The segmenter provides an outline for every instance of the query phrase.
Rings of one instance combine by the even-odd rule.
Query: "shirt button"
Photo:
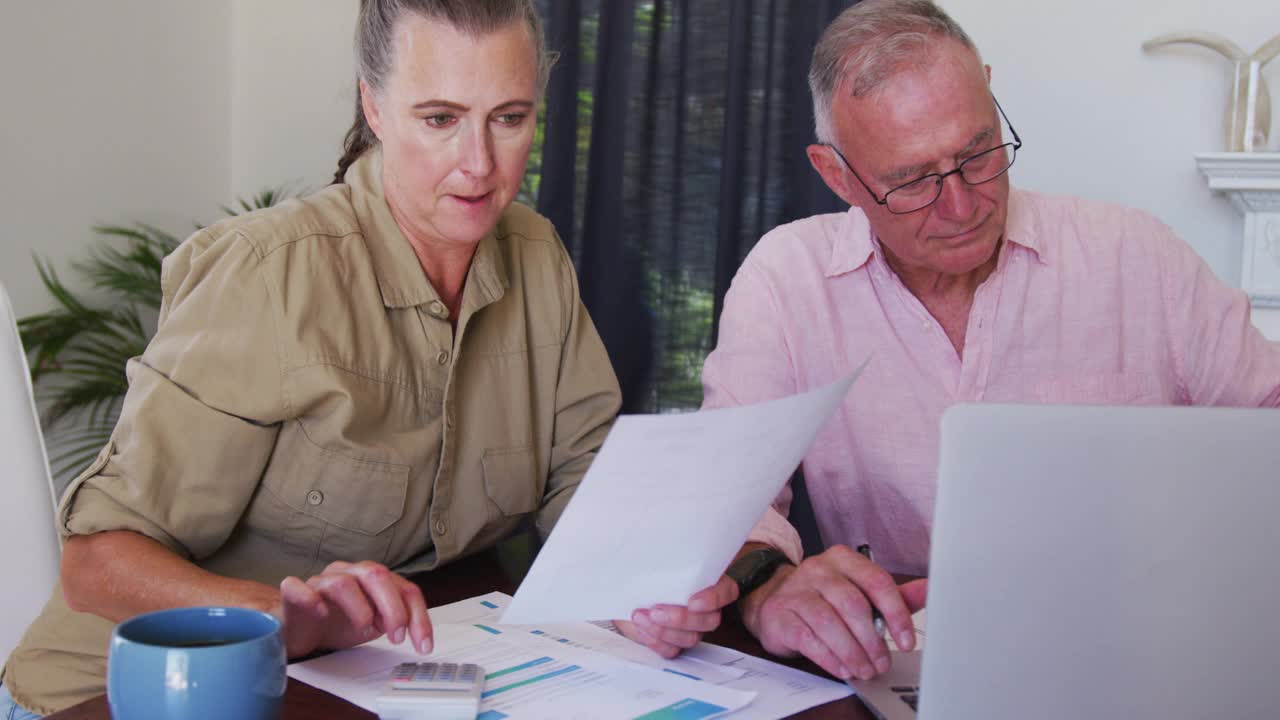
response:
[[[449,362],[450,356],[448,351],[441,350],[438,354],[436,359],[439,365],[444,366]]]
[[[435,524],[435,528],[437,535],[442,535],[446,534],[447,530],[447,526],[446,522],[442,519],[438,519]]]
[[[435,317],[440,318],[446,318],[448,314],[448,311],[442,303],[438,301],[432,301],[428,308],[429,313]]]
[[[312,490],[306,495],[306,500],[309,505],[316,506],[322,504],[324,497],[323,493],[317,490]]]

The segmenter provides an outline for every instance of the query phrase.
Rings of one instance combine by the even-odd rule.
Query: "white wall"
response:
[[[230,175],[230,9],[228,3],[191,0],[114,0],[110,2],[5,2],[0,8],[0,87],[4,87],[4,111],[0,118],[0,155],[6,166],[0,177],[0,217],[4,221],[0,244],[0,281],[7,287],[19,316],[52,306],[33,269],[32,251],[54,260],[65,280],[72,280],[66,260],[83,257],[92,224],[143,221],[180,233],[192,228],[192,221],[215,218],[218,204],[226,201]]]
[[[1242,221],[1225,197],[1210,195],[1193,159],[1195,153],[1225,150],[1224,114],[1231,87],[1231,64],[1204,48],[1167,48],[1148,54],[1140,48],[1145,40],[1164,33],[1183,30],[1211,31],[1228,37],[1250,53],[1280,31],[1280,13],[1274,0],[1073,0],[1029,3],[1024,0],[940,0],[940,4],[971,34],[993,71],[993,89],[1026,143],[1013,170],[1014,183],[1027,188],[1110,200],[1149,210],[1171,224],[1230,284],[1239,285]],[[1255,322],[1274,338],[1280,339],[1280,311],[1255,311]],[[1274,61],[1263,72],[1277,101],[1272,114],[1280,117],[1280,61]],[[1280,122],[1273,121],[1270,149],[1279,146]]]
[[[336,167],[342,140],[354,113],[355,73],[352,46],[358,4],[357,0],[232,0],[232,104],[231,121],[232,155],[231,187],[236,196],[249,196],[264,188],[287,184],[295,190],[316,189],[328,183]]]
[[[1070,0],[1058,3],[1029,3],[1017,0],[939,0],[973,35],[993,69],[993,86],[1026,143],[1014,170],[1015,181],[1025,187],[1110,200],[1152,211],[1174,227],[1229,284],[1239,284],[1242,221],[1224,197],[1211,195],[1195,166],[1193,154],[1224,149],[1224,114],[1232,77],[1229,63],[1203,48],[1170,48],[1148,55],[1139,46],[1150,37],[1178,29],[1210,30],[1225,35],[1251,52],[1280,30],[1280,16],[1271,0],[1125,0]],[[232,188],[240,196],[280,182],[315,188],[327,183],[336,161],[340,140],[351,119],[354,69],[350,50],[357,0],[272,0],[233,0],[233,47]],[[1276,99],[1270,148],[1280,147],[1280,63],[1277,59],[1264,72]],[[1255,311],[1255,321],[1272,337],[1280,340],[1280,311]]]
[[[21,316],[52,307],[29,257],[35,251],[53,261],[64,281],[80,289],[68,262],[85,256],[93,224],[144,221],[182,235],[197,221],[208,222],[220,216],[219,205],[282,184],[296,190],[320,188],[330,179],[351,117],[354,70],[351,46],[358,0],[114,0],[110,2],[13,2],[0,4],[0,85],[6,89],[5,111],[0,118],[0,153],[9,168],[0,178],[0,216],[5,222],[0,244],[0,277]]]
[[[144,220],[178,232],[217,215],[216,206],[271,185],[317,188],[329,181],[351,113],[354,71],[350,48],[358,0],[116,0],[110,3],[5,3],[0,9],[0,75],[10,99],[0,125],[0,153],[11,169],[0,177],[0,211],[7,231],[0,245],[0,275],[22,315],[48,306],[28,259],[32,249],[47,255],[66,273],[66,259],[82,256],[92,223]],[[1272,0],[1128,0],[1124,3],[1096,0],[1030,4],[1013,0],[940,0],[976,39],[993,68],[993,86],[1026,143],[1012,174],[1022,187],[1108,199],[1150,210],[1168,221],[1230,283],[1239,283],[1241,221],[1225,199],[1209,194],[1191,156],[1223,148],[1223,116],[1230,83],[1230,65],[1207,50],[1183,47],[1145,55],[1139,45],[1152,36],[1173,30],[1198,29],[1221,33],[1251,51],[1280,30]],[[1280,59],[1264,70],[1277,102],[1271,148],[1280,147]],[[1259,325],[1280,339],[1280,311],[1255,312]]]

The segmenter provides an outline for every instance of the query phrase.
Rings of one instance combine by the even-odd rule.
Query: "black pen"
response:
[[[885,621],[882,614],[872,601],[871,606],[873,622],[877,635],[883,638],[885,634]],[[874,563],[874,559],[871,548],[869,544],[864,543],[858,546],[856,551],[870,561]]]

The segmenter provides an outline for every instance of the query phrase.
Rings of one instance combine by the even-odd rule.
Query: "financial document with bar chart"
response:
[[[494,593],[431,609],[436,645],[430,659],[440,662],[479,664],[486,672],[479,720],[610,720],[701,720],[725,716],[750,720],[780,717],[848,695],[847,686],[707,643],[674,660],[665,659],[603,627],[586,623],[545,626],[498,625],[497,621],[511,597],[501,593]],[[395,664],[418,659],[408,644],[396,646],[383,638],[361,646],[290,666],[289,675],[325,690],[373,712],[376,698]]]

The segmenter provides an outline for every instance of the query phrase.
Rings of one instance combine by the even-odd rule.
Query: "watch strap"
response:
[[[742,555],[732,563],[725,573],[737,583],[739,590],[739,601],[767,582],[783,564],[791,564],[787,555],[774,547],[765,547],[750,551]]]

